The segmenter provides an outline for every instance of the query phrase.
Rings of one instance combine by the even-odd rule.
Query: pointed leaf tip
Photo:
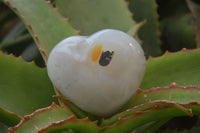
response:
[[[44,51],[42,53],[45,57],[46,60],[48,56],[54,46],[59,42],[65,38],[73,35],[77,35],[77,33],[68,22],[64,20],[62,15],[56,10],[55,10],[49,2],[50,1],[36,0],[33,1],[21,0],[16,1],[12,0],[2,0],[19,15],[27,26],[29,30],[29,31],[37,44],[38,48],[41,48],[39,49]],[[55,26],[55,24],[57,25],[59,26]],[[42,8],[42,13],[41,11]]]
[[[122,0],[117,1],[113,0],[108,0],[110,1],[104,0],[100,0],[102,1],[96,0],[89,1],[87,0],[78,1],[62,0],[58,0],[60,1],[55,1],[56,5],[60,10],[63,15],[68,18],[70,18],[70,22],[75,28],[80,29],[82,34],[85,35],[89,35],[100,30],[105,29],[117,29],[125,32],[129,31],[130,28],[135,26],[137,25],[133,20],[129,11],[126,4],[126,1]],[[109,9],[113,8],[112,9],[112,10]]]
[[[9,127],[14,126],[18,124],[22,118],[16,115],[15,113],[9,112],[1,108],[0,109],[0,123],[2,123],[8,126]]]

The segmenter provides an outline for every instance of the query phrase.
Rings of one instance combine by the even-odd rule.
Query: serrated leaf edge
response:
[[[156,12],[156,20],[155,25],[157,29],[156,31],[156,35],[158,43],[157,46],[158,44],[159,50],[159,55],[161,55],[162,51],[160,47],[162,43],[161,42],[160,38],[161,36],[160,25],[159,18],[159,14]],[[131,11],[132,16],[132,19],[137,23],[142,23],[143,21],[143,25],[142,26],[146,24],[148,20],[146,18],[139,22],[134,19],[134,14],[133,10],[132,12],[130,8],[131,4],[133,4],[133,2],[126,0],[127,4],[127,8],[128,6],[130,13]],[[159,11],[158,10],[158,5],[155,0],[155,11]],[[141,46],[144,42],[144,40],[138,36],[140,40],[140,42],[142,43]],[[150,57],[149,55],[148,58]]]
[[[15,123],[16,125],[18,121],[19,122],[22,118],[16,114],[12,112],[10,112],[2,108],[0,108],[0,110],[7,114],[11,115],[11,116],[15,117]],[[10,124],[12,123],[6,123],[2,122],[5,124],[8,126],[15,126]],[[0,121],[1,123],[2,121],[0,119]],[[9,120],[9,122],[10,122],[10,121]]]
[[[34,61],[35,60],[29,61],[24,60],[22,56],[16,56],[12,53],[8,54],[3,53],[3,51],[0,51],[0,57],[2,55],[3,56],[7,56],[12,58],[17,59],[24,61],[28,64],[32,64],[36,65]],[[47,69],[45,68],[37,67],[41,69]]]
[[[24,123],[28,121],[35,116],[39,114],[48,110],[50,110],[54,108],[69,108],[63,104],[60,106],[53,102],[51,105],[45,108],[42,108],[37,110],[31,114],[29,115],[24,116],[18,125],[14,126],[15,127],[11,127],[8,129],[8,133],[12,133],[13,132],[18,128]]]
[[[184,89],[189,90],[187,89],[192,90],[199,90],[200,92],[200,87],[199,86],[191,85],[187,86],[183,86],[177,85],[175,82],[170,85],[166,87],[162,87],[152,88],[147,90],[143,90],[139,88],[136,93],[135,93],[133,97],[138,94],[143,93],[147,93],[155,91],[163,90],[174,89],[174,88],[177,89]]]
[[[195,51],[200,50],[200,48],[194,49],[189,49],[183,48],[179,51],[173,52],[167,51],[169,50],[165,51],[165,53],[163,55],[156,57],[149,56],[147,60],[148,61],[153,59],[157,59],[170,54],[177,54],[183,52],[189,52],[187,53]]]
[[[74,29],[77,33],[79,36],[81,33],[81,31],[80,30],[76,30],[70,23],[70,19],[63,16],[62,13],[61,13],[59,8],[57,7],[53,7],[51,1],[45,1],[49,6],[51,8],[57,11],[62,19],[66,21],[67,21],[68,25],[69,23],[70,28]]]
[[[120,123],[127,120],[135,117],[143,114],[148,113],[155,110],[162,109],[162,108],[155,107],[148,110],[144,111],[139,111],[132,115],[124,118],[119,118],[114,124],[105,126],[105,130],[109,128],[111,128],[115,126],[120,125]]]
[[[38,133],[41,133],[46,130],[54,126],[61,125],[71,121],[80,122],[87,122],[89,124],[96,124],[97,126],[97,121],[89,121],[88,118],[78,119],[73,115],[72,116],[64,120],[57,122],[51,124],[45,128],[39,130]]]
[[[15,11],[27,26],[30,30],[32,32],[32,36],[34,36],[34,40],[37,42],[39,50],[40,50],[45,59],[46,62],[47,60],[47,56],[41,45],[41,44],[37,35],[34,31],[31,26],[28,22],[16,7],[11,4],[8,0],[4,0],[4,2],[10,6],[10,8],[11,6],[14,11],[15,9]]]
[[[136,117],[150,112],[158,110],[166,109],[167,108],[159,107],[155,107],[148,110],[144,111],[139,111],[132,115],[124,118],[119,118],[114,124],[105,126],[104,129],[104,131],[107,131],[107,129],[112,128],[118,125],[120,125],[120,123],[122,123],[127,120],[130,119],[132,119]],[[189,111],[190,112],[192,112],[192,110],[190,109],[183,108]],[[181,106],[180,103],[179,105]]]
[[[115,115],[111,117],[112,120],[112,117],[118,117],[118,121],[120,119],[127,118],[131,116],[136,115],[136,114],[144,112],[152,109],[163,108],[166,106],[167,107],[177,107],[183,110],[185,110],[185,112],[187,115],[192,117],[193,116],[192,111],[191,109],[188,109],[184,107],[184,103],[183,105],[172,101],[162,100],[156,100],[158,101],[154,101],[147,103],[142,104],[126,110]],[[148,105],[150,105],[149,108],[145,109],[147,110],[136,111],[134,114],[123,117],[122,116],[129,112],[139,109],[146,106],[148,107]],[[161,106],[158,104],[167,104],[165,105],[161,105],[162,107],[158,107]],[[104,122],[104,120],[106,121],[108,120],[109,122],[109,119],[105,120],[107,119],[103,119]]]
[[[43,49],[39,39],[37,35],[34,31],[30,24],[28,22],[25,18],[16,7],[11,4],[8,0],[4,0],[3,2],[4,2],[11,7],[12,7],[13,11],[14,9],[15,11],[23,21],[29,29],[31,33],[32,37],[34,37],[34,40],[37,42],[39,50],[43,56],[46,62],[47,62],[48,59],[47,54],[46,54],[44,49]],[[68,18],[67,20],[59,11],[60,10],[58,10],[51,5],[50,1],[45,1],[49,7],[53,9],[57,12],[59,13],[61,19],[66,20],[64,21],[68,21],[67,22],[72,29],[74,29],[70,23]],[[77,30],[75,30],[77,33],[78,34],[81,32]]]

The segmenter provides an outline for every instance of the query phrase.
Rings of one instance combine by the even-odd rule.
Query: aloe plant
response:
[[[4,133],[8,132],[13,133],[38,133],[61,132],[72,133],[76,132],[107,133],[113,132],[118,133],[134,132],[139,133],[152,133],[161,132],[165,133],[200,132],[199,122],[200,108],[200,82],[199,78],[200,72],[199,66],[200,50],[200,3],[195,0],[172,0],[166,1],[156,0],[100,0],[84,0],[80,1],[74,0],[56,0],[52,1],[38,0],[1,0],[0,7],[1,14],[0,15],[0,77],[0,132]],[[140,86],[127,103],[120,108],[116,113],[109,116],[98,116],[85,111],[80,108],[66,97],[53,85],[48,76],[46,67],[48,58],[53,48],[61,41],[66,38],[77,35],[90,35],[102,29],[113,29],[120,30],[134,37],[142,45],[146,58],[146,70],[144,77]]]

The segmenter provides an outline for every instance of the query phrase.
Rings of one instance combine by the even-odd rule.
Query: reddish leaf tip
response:
[[[52,8],[53,8],[52,4],[50,0],[46,1],[46,0],[44,1]]]
[[[144,91],[143,90],[139,88],[136,92],[136,93],[140,93]]]
[[[79,30],[77,30],[78,35],[81,35],[81,31]]]
[[[169,52],[167,49],[164,54],[170,53]]]
[[[152,56],[149,56],[148,59],[149,60],[153,58]]]
[[[16,114],[12,112],[10,112],[6,110],[5,110],[2,108],[0,108],[0,110],[1,110],[10,114],[20,119],[22,119],[22,117],[21,117]],[[1,52],[1,51],[0,50],[0,52]]]

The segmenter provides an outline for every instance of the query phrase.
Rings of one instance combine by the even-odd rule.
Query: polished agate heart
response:
[[[84,36],[75,36],[67,38],[62,41],[54,48],[50,54],[47,65],[48,74],[51,80],[55,86],[62,94],[79,107],[85,111],[89,112],[96,115],[106,117],[111,115],[117,112],[131,98],[138,88],[142,80],[144,74],[145,68],[145,60],[144,53],[141,47],[132,37],[125,33],[117,30],[107,29],[98,32],[88,37]]]

